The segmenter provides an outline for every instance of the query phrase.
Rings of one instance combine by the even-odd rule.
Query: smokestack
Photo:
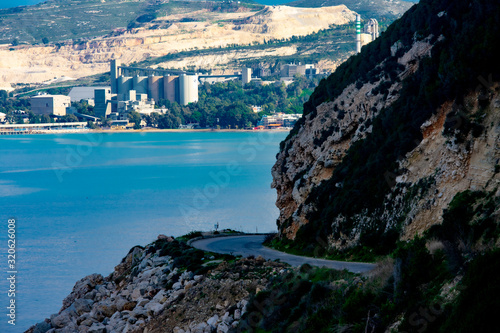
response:
[[[118,81],[118,77],[121,76],[120,71],[118,67],[120,66],[120,62],[115,59],[112,59],[110,63],[110,74],[111,80],[110,78],[111,84],[111,93],[114,94],[118,93],[118,85],[117,87]]]
[[[361,23],[360,21],[361,19],[359,14],[357,14],[356,17],[356,52],[359,53],[360,53],[361,49]]]

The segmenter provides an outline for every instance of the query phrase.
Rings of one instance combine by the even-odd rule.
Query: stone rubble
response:
[[[264,289],[270,275],[283,274],[285,265],[280,263],[251,258],[241,259],[232,264],[225,262],[215,264],[214,268],[203,275],[196,275],[192,272],[174,266],[174,257],[159,255],[161,250],[151,245],[145,248],[135,246],[109,276],[105,277],[99,274],[91,274],[76,283],[71,294],[65,298],[60,312],[31,327],[27,333],[52,333],[81,332],[88,333],[141,332],[213,333],[228,332],[235,329],[246,310],[250,294],[248,290],[260,290]],[[265,268],[265,273],[260,275],[252,272],[253,267]]]

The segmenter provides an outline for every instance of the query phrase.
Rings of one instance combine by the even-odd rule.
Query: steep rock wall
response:
[[[282,144],[273,169],[273,187],[277,189],[277,204],[281,214],[277,222],[281,240],[292,240],[302,248],[321,243],[330,250],[343,251],[347,249],[367,247],[388,253],[398,239],[410,239],[442,221],[442,214],[457,193],[467,190],[484,190],[499,194],[499,173],[500,111],[498,65],[492,60],[477,61],[484,54],[491,54],[498,28],[488,36],[475,31],[487,11],[498,17],[498,6],[492,1],[484,0],[475,7],[443,0],[439,2],[422,1],[391,26],[378,40],[363,48],[362,53],[351,58],[318,87],[304,106],[304,115]],[[461,26],[455,24],[459,19],[468,23]]]

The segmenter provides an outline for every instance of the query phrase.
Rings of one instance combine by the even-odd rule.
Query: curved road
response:
[[[374,264],[367,263],[349,262],[337,261],[305,257],[289,254],[268,248],[262,245],[266,235],[248,235],[244,236],[234,236],[210,238],[197,240],[192,242],[190,246],[206,251],[225,254],[241,255],[245,257],[252,255],[257,256],[261,256],[266,259],[274,260],[278,259],[293,266],[299,266],[306,263],[311,265],[320,267],[325,266],[329,268],[340,270],[344,269],[356,273],[361,273],[366,272],[374,268]]]

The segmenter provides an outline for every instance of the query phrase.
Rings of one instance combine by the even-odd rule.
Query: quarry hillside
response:
[[[458,194],[465,191],[481,191],[499,197],[500,121],[500,67],[493,57],[498,50],[495,40],[500,36],[498,3],[491,1],[427,1],[413,7],[383,33],[380,38],[363,48],[361,53],[344,62],[328,79],[322,81],[304,107],[304,115],[281,146],[273,172],[273,187],[277,189],[280,216],[277,222],[281,240],[292,247],[313,249],[320,239],[326,250],[340,253],[356,249],[387,253],[394,249],[398,240],[409,240],[422,235],[433,226],[443,224],[443,213]],[[485,30],[484,20],[491,29]]]
[[[138,63],[148,60],[152,65],[167,68],[209,69],[221,74],[225,71],[233,72],[239,61],[249,61],[272,57],[276,59],[281,57],[317,54],[325,58],[318,68],[332,70],[352,53],[354,46],[352,39],[355,13],[344,5],[316,8],[303,8],[284,6],[264,6],[256,4],[230,2],[166,1],[82,1],[53,0],[34,6],[0,10],[0,33],[4,45],[0,47],[0,88],[19,83],[40,83],[57,78],[67,80],[108,72],[109,59],[120,59],[123,64]],[[303,47],[298,43],[279,44],[275,42],[314,34],[321,30],[352,25],[350,33],[339,31],[332,40],[318,41],[318,45]],[[151,61],[153,59],[172,56],[181,52],[183,56],[165,60]]]

